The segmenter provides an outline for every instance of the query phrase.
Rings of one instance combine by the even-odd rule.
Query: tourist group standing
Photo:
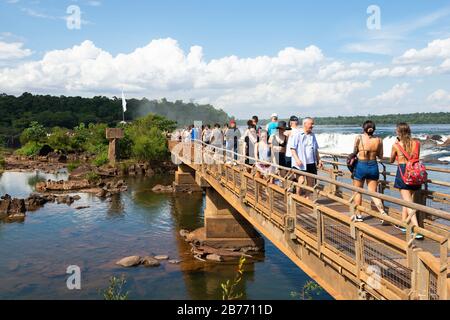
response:
[[[323,166],[319,151],[319,145],[314,132],[314,119],[306,116],[302,121],[295,115],[291,116],[288,122],[279,120],[277,113],[273,113],[270,121],[264,128],[260,126],[258,116],[254,116],[249,120],[243,133],[237,128],[236,121],[232,120],[222,126],[216,122],[213,128],[209,125],[198,127],[192,125],[181,131],[177,131],[174,136],[177,141],[190,142],[200,140],[214,150],[220,150],[221,155],[225,149],[225,158],[228,163],[236,163],[240,155],[244,156],[246,165],[254,165],[257,177],[270,178],[273,173],[284,174],[291,172],[296,172],[291,177],[300,183],[311,187],[315,185],[314,177]],[[411,129],[407,123],[399,123],[396,130],[397,140],[391,149],[390,163],[397,163],[397,171],[394,188],[399,189],[403,200],[413,202],[414,194],[428,180],[425,168],[420,161],[420,142],[412,138]],[[367,183],[367,189],[372,192],[377,192],[379,187],[379,162],[384,156],[383,140],[375,134],[376,126],[372,120],[366,120],[362,126],[362,133],[355,138],[353,152],[346,161],[352,173],[353,185],[358,188],[363,188]],[[402,221],[418,226],[416,214],[414,210],[404,207],[402,211]],[[387,215],[382,201],[376,197],[371,198],[382,218]],[[363,203],[361,193],[355,192],[353,198],[354,204],[358,207]],[[364,221],[363,214],[357,213],[354,218],[358,222]],[[303,191],[303,196],[310,197],[310,193]],[[416,239],[423,239],[423,235],[417,234]],[[397,226],[402,232],[406,232],[405,228]],[[302,195],[301,188],[297,188],[297,193]]]

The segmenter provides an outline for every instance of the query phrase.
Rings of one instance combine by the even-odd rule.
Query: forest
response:
[[[25,128],[29,127],[34,120],[46,128],[58,127],[72,129],[82,123],[87,125],[91,123],[95,124],[103,123],[109,126],[116,126],[122,119],[122,99],[117,97],[110,98],[102,96],[98,96],[91,98],[42,95],[34,95],[30,93],[24,93],[17,97],[12,95],[0,94],[0,141],[1,145],[19,146],[19,136]],[[208,104],[186,103],[180,100],[171,102],[166,99],[156,100],[144,99],[127,99],[127,110],[125,114],[126,121],[131,121],[151,113],[176,121],[178,127],[188,125],[198,121],[205,123],[226,123],[230,118],[223,110],[219,110]]]

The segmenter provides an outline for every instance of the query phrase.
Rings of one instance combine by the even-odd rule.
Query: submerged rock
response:
[[[144,266],[149,267],[155,267],[160,266],[160,262],[156,259],[154,257],[148,256],[144,256],[146,257],[142,258],[142,262],[141,262]]]
[[[167,255],[156,255],[154,258],[157,260],[168,260],[169,258],[169,256]]]
[[[139,256],[128,256],[130,257],[126,257],[116,262],[116,264],[121,266],[124,267],[133,267],[139,265],[141,262],[141,257]]]
[[[173,260],[169,260],[168,263],[173,264],[179,264],[181,261],[180,260],[172,259]]]
[[[156,186],[152,188],[152,191],[156,193],[173,193],[174,191],[173,187],[171,185],[167,186],[160,185],[156,185]]]

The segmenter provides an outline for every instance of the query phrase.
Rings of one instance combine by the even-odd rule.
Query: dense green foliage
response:
[[[18,144],[18,135],[34,121],[47,128],[57,127],[73,129],[80,123],[103,123],[108,126],[115,126],[122,118],[122,100],[116,97],[110,98],[99,96],[90,98],[42,95],[33,95],[29,93],[24,93],[18,97],[10,95],[0,94],[0,144],[7,142],[8,145]],[[154,113],[175,121],[181,126],[191,124],[196,120],[206,123],[225,122],[230,118],[224,111],[215,109],[210,105],[201,105],[194,103],[185,103],[181,101],[170,102],[165,99],[159,100],[140,99],[127,99],[127,110],[125,117],[127,121],[134,120],[150,113]]]
[[[108,163],[108,146],[109,142],[105,136],[107,125],[103,123],[86,125],[82,123],[73,129],[69,129],[58,127],[48,129],[37,122],[33,121],[30,126],[23,131],[20,138],[23,143],[23,147],[16,151],[20,155],[30,156],[37,155],[43,146],[47,145],[57,152],[63,153],[84,152],[95,155],[93,165],[100,166]],[[174,131],[176,123],[161,116],[153,114],[148,114],[147,116],[140,118],[128,124],[121,124],[124,130],[124,138],[118,141],[118,154],[121,159],[134,159],[140,161],[152,161],[164,158],[167,154],[166,138],[164,132]],[[76,169],[77,163],[70,164],[70,169]]]
[[[161,116],[153,114],[150,114],[145,117],[138,119],[131,124],[123,125],[124,129],[124,139],[119,140],[119,154],[122,159],[133,158],[139,160],[151,161],[161,159],[159,158],[167,152],[166,139],[163,133],[164,131],[171,132],[176,128],[176,123]]]
[[[106,289],[102,291],[102,293],[104,300],[127,300],[129,295],[129,291],[124,292],[124,288],[126,284],[126,280],[125,275],[121,275],[120,279],[114,276],[110,278],[109,285]]]
[[[6,164],[4,155],[4,151],[0,148],[0,174],[4,169]]]

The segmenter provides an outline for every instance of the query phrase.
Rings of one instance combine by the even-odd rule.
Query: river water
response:
[[[109,286],[109,277],[125,275],[127,282],[125,290],[130,292],[129,299],[221,299],[220,283],[235,276],[236,264],[222,264],[206,263],[195,260],[189,252],[190,248],[179,235],[179,229],[191,230],[203,226],[204,195],[173,195],[155,194],[150,189],[156,184],[168,184],[173,180],[171,176],[149,178],[131,178],[127,180],[129,189],[109,202],[87,194],[80,194],[82,199],[69,206],[48,203],[43,208],[33,213],[28,213],[24,223],[0,223],[0,299],[102,299],[101,291]],[[246,265],[241,289],[246,299],[294,299],[290,292],[299,292],[306,282],[310,279],[266,239],[265,257]],[[14,197],[26,197],[34,191],[35,182],[46,179],[67,179],[67,174],[54,175],[35,173],[21,173],[5,172],[0,177],[0,194],[7,193]],[[164,262],[157,268],[138,267],[127,269],[116,266],[115,262],[125,256],[163,254],[183,261],[179,264]],[[71,264],[81,267],[81,290],[68,290],[66,284],[67,277],[66,270]],[[323,293],[315,299],[332,299],[328,294]],[[87,209],[75,210],[76,206],[91,206]]]

